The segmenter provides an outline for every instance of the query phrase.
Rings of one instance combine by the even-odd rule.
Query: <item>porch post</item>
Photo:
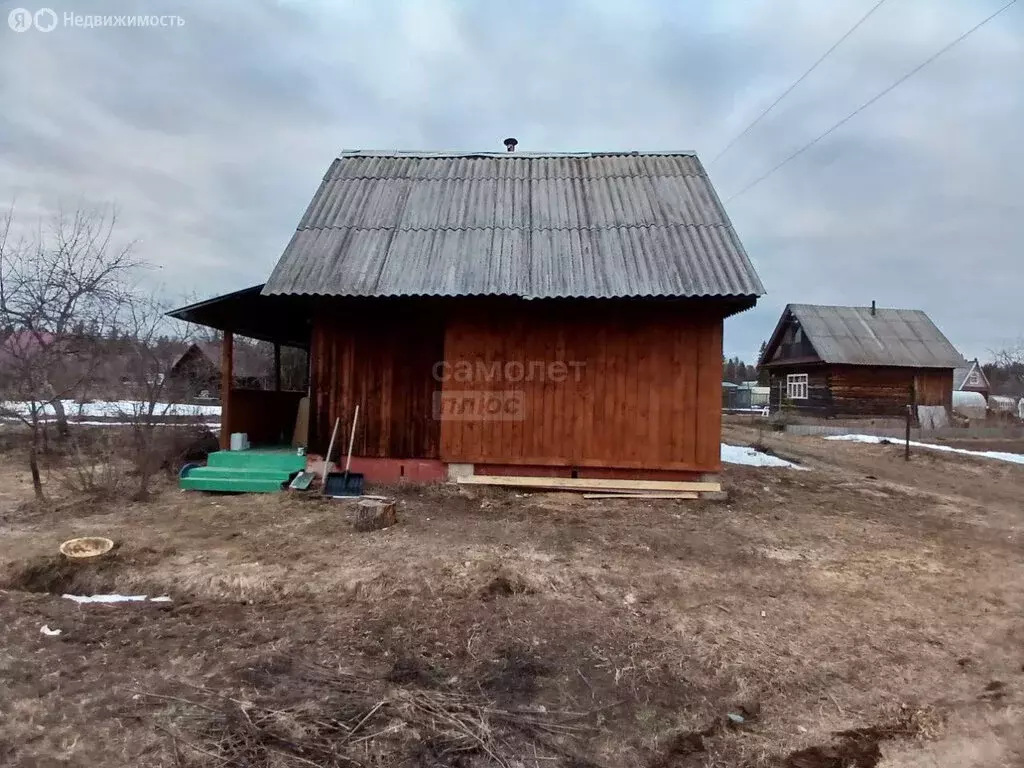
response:
[[[281,347],[280,343],[276,342],[274,344],[274,389],[277,393],[281,391],[281,385],[282,381],[281,376]]]
[[[220,446],[221,450],[228,450],[230,446],[230,397],[233,380],[233,332],[224,330],[223,334],[221,354],[221,409]]]

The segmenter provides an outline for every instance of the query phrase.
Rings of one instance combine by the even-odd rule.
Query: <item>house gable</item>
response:
[[[810,364],[822,362],[811,340],[801,325],[798,318],[787,308],[783,313],[765,349],[764,356],[760,362],[761,366],[770,367],[795,364]]]
[[[989,382],[984,372],[976,358],[969,367],[956,369],[954,373],[954,386],[957,391],[982,391],[987,392],[990,388]]]

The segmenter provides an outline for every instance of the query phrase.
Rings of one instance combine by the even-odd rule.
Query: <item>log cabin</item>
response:
[[[254,445],[290,436],[299,397],[308,394],[308,448],[324,453],[336,422],[347,424],[360,412],[352,468],[372,480],[433,480],[460,473],[683,480],[707,478],[719,472],[723,321],[753,306],[765,291],[700,161],[691,152],[519,153],[508,153],[345,152],[332,163],[267,283],[176,310],[172,316],[223,331],[225,382],[229,382],[233,333],[304,348],[309,354],[309,392],[252,392],[224,386],[222,441],[232,432],[247,432]]]
[[[949,414],[952,406],[953,370],[964,363],[963,358],[923,311],[877,308],[873,301],[871,307],[858,307],[791,304],[785,308],[765,348],[760,366],[767,371],[772,412],[782,410],[820,417],[905,417],[908,406],[943,406]]]

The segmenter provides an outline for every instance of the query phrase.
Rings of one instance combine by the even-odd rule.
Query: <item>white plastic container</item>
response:
[[[230,439],[230,450],[237,451],[248,450],[250,446],[249,443],[247,433],[232,433]]]

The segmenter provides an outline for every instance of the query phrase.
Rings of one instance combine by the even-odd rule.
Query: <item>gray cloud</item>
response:
[[[52,8],[82,14],[180,14],[183,28],[57,29],[50,33],[0,31],[0,199],[16,198],[25,215],[43,214],[61,201],[117,202],[124,236],[139,240],[139,255],[164,268],[154,275],[167,291],[211,294],[262,281],[270,271],[327,166],[341,148],[496,149],[504,135],[517,135],[524,149],[696,149],[707,162],[873,4],[871,0],[828,4],[809,0],[705,3],[662,0],[507,4],[430,0],[367,3],[355,0],[141,3],[91,0]],[[1017,298],[1023,273],[1024,199],[1018,188],[1024,155],[1016,134],[1024,120],[1024,8],[1013,8],[764,182],[729,203],[730,214],[770,293],[759,307],[727,322],[726,352],[751,358],[787,301],[881,304],[925,309],[966,355],[983,355],[1024,331]],[[997,7],[999,1],[890,0],[786,100],[709,171],[726,199]],[[0,21],[15,3],[0,5]]]

